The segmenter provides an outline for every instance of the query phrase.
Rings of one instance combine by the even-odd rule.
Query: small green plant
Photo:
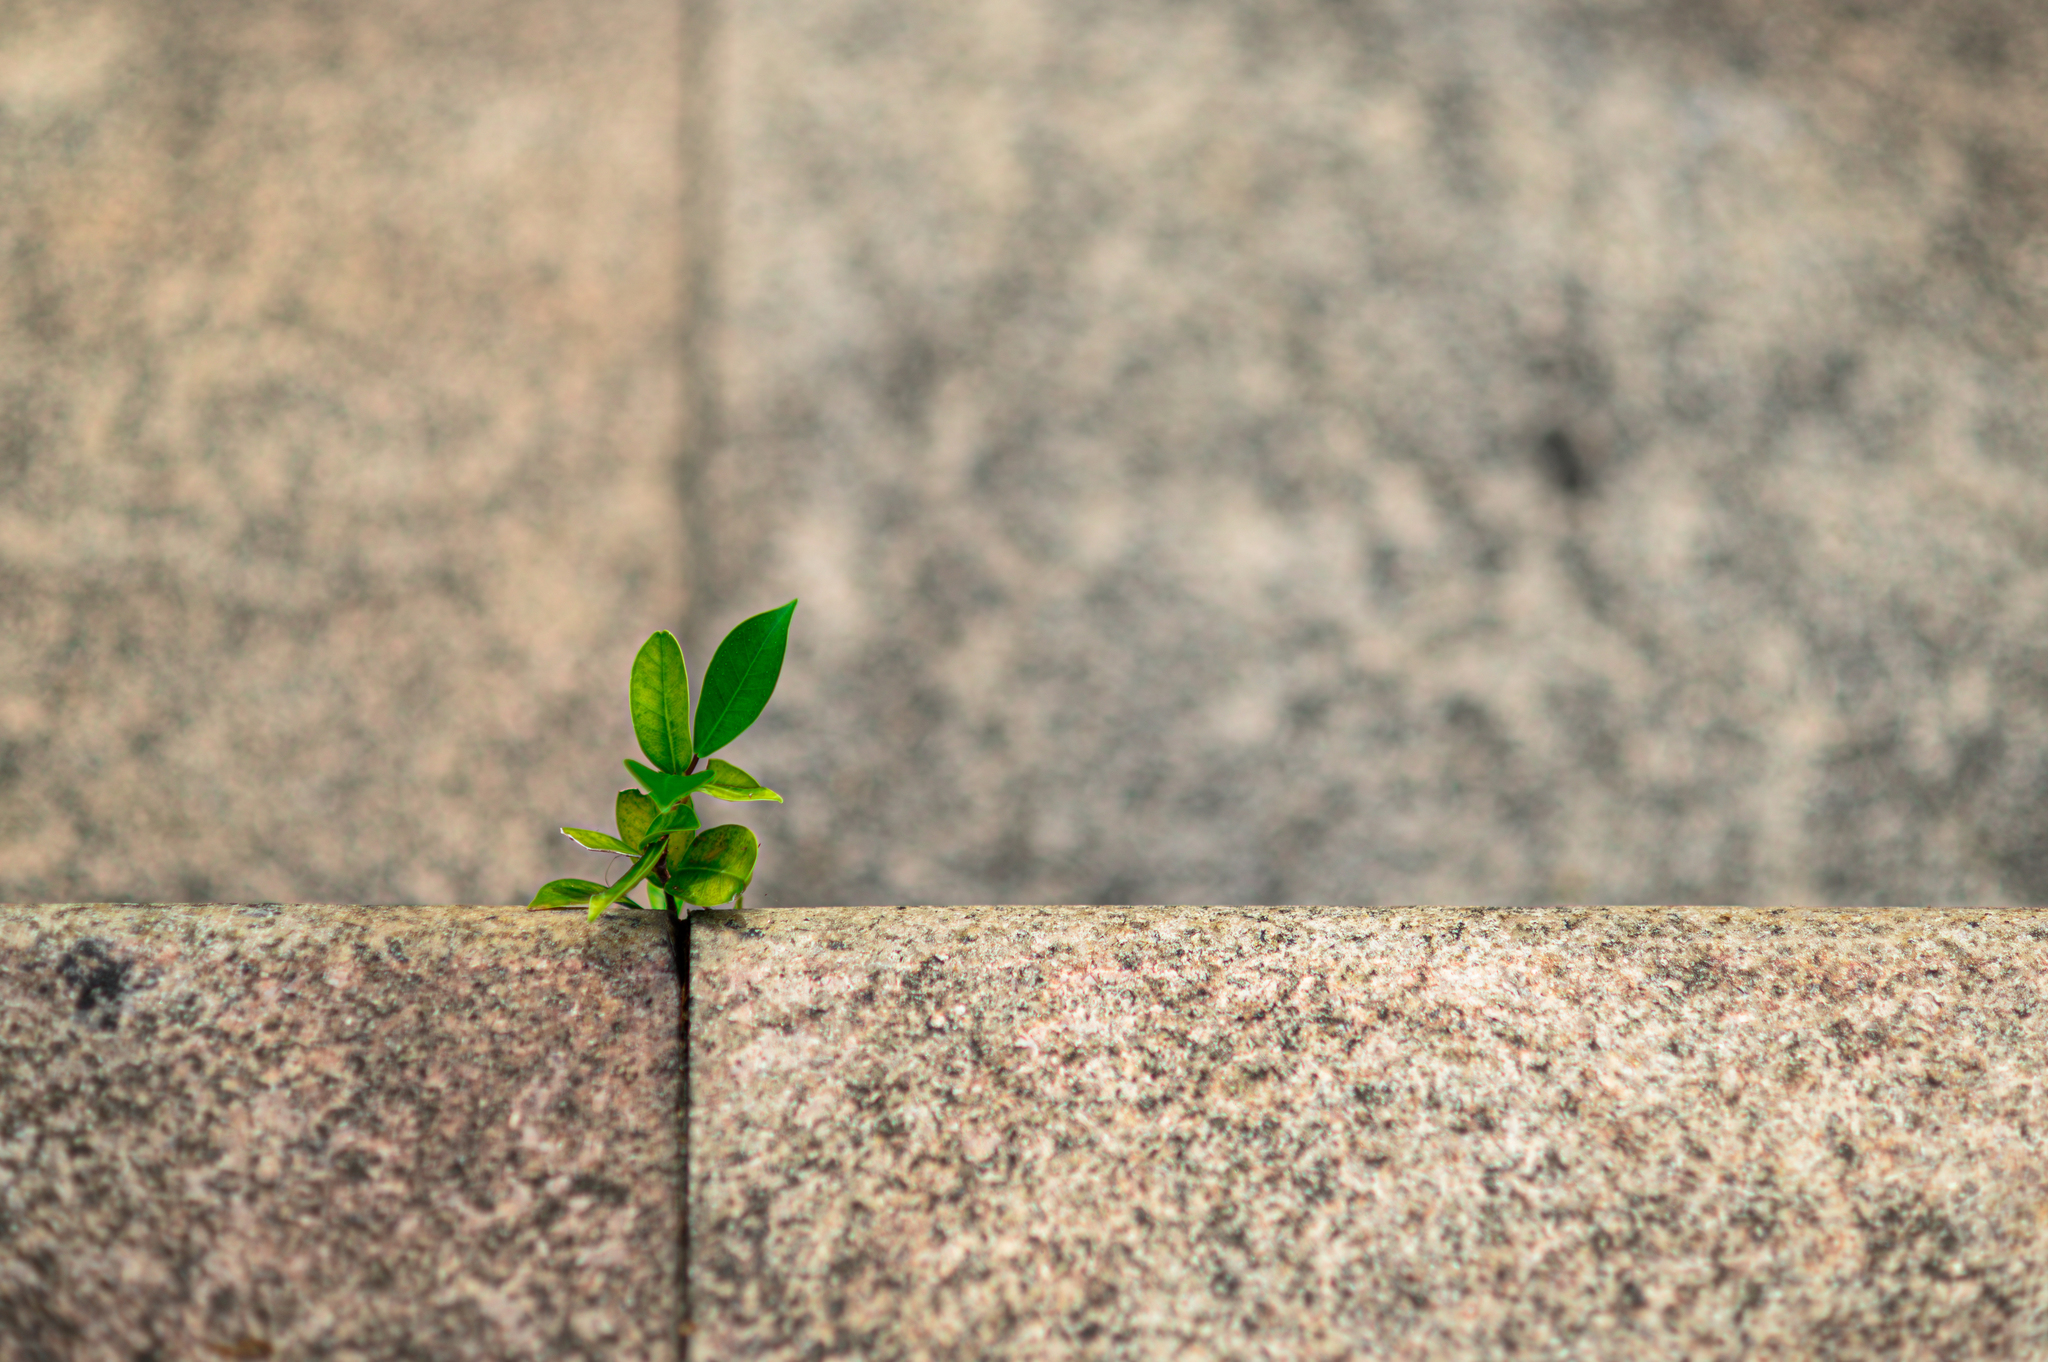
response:
[[[706,671],[692,723],[687,668],[680,644],[667,630],[651,634],[635,658],[629,682],[629,703],[636,739],[650,766],[628,758],[624,764],[641,788],[619,790],[615,802],[616,835],[568,826],[561,831],[587,849],[632,857],[628,870],[610,885],[573,877],[544,884],[528,906],[534,910],[588,906],[592,922],[614,903],[642,906],[625,895],[643,882],[656,911],[685,911],[682,905],[709,907],[741,899],[753,876],[759,848],[753,832],[739,824],[702,829],[692,801],[698,793],[733,802],[783,801],[738,767],[710,756],[743,733],[760,716],[779,681],[795,599],[783,606],[743,620],[720,642]]]

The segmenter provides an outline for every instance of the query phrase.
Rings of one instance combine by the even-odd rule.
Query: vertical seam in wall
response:
[[[677,1110],[679,1161],[677,1204],[679,1212],[678,1307],[678,1358],[688,1362],[693,1322],[689,1296],[690,1268],[690,1225],[689,1220],[691,1057],[689,1023],[690,1001],[690,929],[687,911],[668,915],[672,955],[678,986],[679,1097]]]
[[[715,560],[707,540],[711,520],[694,488],[701,485],[724,433],[714,341],[718,314],[717,265],[722,235],[721,164],[716,152],[717,52],[721,16],[715,0],[679,0],[682,38],[678,76],[682,86],[679,151],[683,161],[681,355],[685,428],[675,467],[680,514],[679,566],[685,577],[685,621],[701,618]],[[690,1292],[691,1141],[690,918],[686,907],[679,904],[670,922],[679,996],[680,1101],[677,1115],[680,1158],[679,1349],[680,1362],[689,1362],[694,1324]]]
[[[717,71],[716,48],[721,29],[716,0],[679,0],[682,40],[678,76],[682,86],[679,152],[683,160],[681,355],[685,428],[675,467],[680,514],[679,567],[684,575],[686,620],[701,616],[714,560],[706,540],[711,520],[694,490],[703,480],[722,437],[722,417],[714,341],[719,304],[716,267],[721,236],[720,164],[716,152]],[[691,1300],[691,1047],[690,1012],[691,923],[687,908],[679,904],[671,919],[671,937],[679,994],[678,1032],[680,1088],[678,1112],[679,1176],[678,1357],[683,1362],[691,1358],[694,1321]]]
[[[676,463],[677,494],[680,505],[680,565],[685,575],[685,624],[702,619],[709,599],[717,596],[717,562],[709,532],[715,519],[699,494],[725,434],[716,340],[721,306],[718,264],[723,235],[723,165],[717,151],[719,46],[723,28],[716,0],[681,0],[684,43],[679,77],[683,83],[681,153],[684,159],[682,356],[685,414],[684,444]]]

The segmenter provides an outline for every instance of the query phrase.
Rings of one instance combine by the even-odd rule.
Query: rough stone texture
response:
[[[353,902],[515,902],[577,861],[554,827],[591,821],[623,779],[626,666],[648,630],[675,625],[684,597],[673,477],[683,429],[683,10],[668,0],[214,4],[193,0],[0,0],[0,900],[288,898]]]
[[[2048,9],[2019,0],[776,0],[728,7],[719,47],[717,318],[705,335],[722,406],[700,518],[700,618],[718,623],[801,594],[789,679],[739,760],[792,799],[765,814],[757,902],[2048,902],[2048,141]]]
[[[224,1356],[339,1359],[677,1358],[681,1187],[677,997],[668,929],[649,915],[585,924],[579,915],[484,908],[212,906],[0,907],[0,1360],[19,1362]]]
[[[2047,1038],[2048,914],[2019,910],[938,908],[760,909],[695,918],[691,988],[691,1300],[699,1355],[720,1358],[1799,1358],[2038,1358],[2048,1350],[2048,1095],[2038,1065]]]

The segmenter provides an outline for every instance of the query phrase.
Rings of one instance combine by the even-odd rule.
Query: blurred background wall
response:
[[[618,688],[639,639],[685,607],[674,466],[685,437],[681,17],[670,0],[351,0],[347,3],[187,0],[0,0],[0,899],[136,898],[426,902],[520,900],[562,859],[553,828],[609,792],[630,734]]]
[[[730,755],[791,800],[739,811],[764,837],[757,902],[2048,902],[2048,14],[2019,0],[778,0],[763,4],[193,5],[0,4],[0,896],[522,901],[540,879],[598,867],[551,830],[600,818],[630,750],[623,677],[646,631],[676,627],[697,671],[737,617],[801,596],[783,690]]]

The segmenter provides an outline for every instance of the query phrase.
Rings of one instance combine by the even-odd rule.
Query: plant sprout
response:
[[[635,735],[649,765],[629,758],[623,763],[641,787],[619,790],[615,802],[616,834],[566,826],[561,832],[588,849],[633,857],[627,871],[610,885],[577,878],[556,879],[541,887],[528,906],[531,910],[587,906],[593,922],[613,903],[642,907],[626,895],[644,882],[655,911],[686,911],[684,905],[711,907],[730,902],[740,903],[754,873],[759,848],[753,831],[735,823],[702,830],[693,800],[699,793],[730,802],[783,801],[737,765],[710,757],[744,732],[760,716],[779,681],[795,599],[781,607],[743,620],[720,642],[706,671],[692,722],[687,668],[681,646],[668,630],[651,634],[635,658],[629,682],[629,703]]]

